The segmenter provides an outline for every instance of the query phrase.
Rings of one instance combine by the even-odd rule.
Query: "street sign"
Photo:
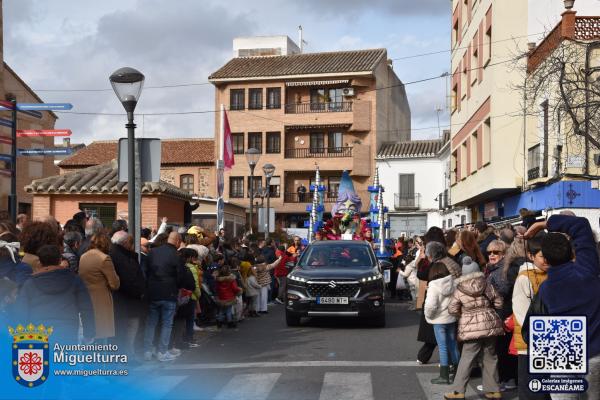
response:
[[[13,124],[12,125],[12,120],[6,119],[4,119],[0,118],[0,126],[5,126],[11,128],[12,128]]]
[[[12,143],[12,139],[7,137],[1,137],[0,135],[0,143],[3,144],[11,145]]]
[[[12,110],[13,106],[12,107],[12,102],[4,100],[0,100],[0,106],[4,108],[5,109]]]
[[[67,111],[72,109],[73,105],[69,103],[17,103],[17,110],[22,111]],[[0,103],[0,110],[11,110],[10,101],[9,104],[5,104],[8,102]]]
[[[18,149],[17,153],[21,156],[33,156],[54,155],[68,155],[72,154],[72,148],[38,148],[36,149]]]
[[[139,154],[140,172],[141,182],[158,182],[160,179],[161,155],[161,143],[160,139],[150,138],[142,138],[136,139]],[[127,138],[120,138],[118,148],[118,172],[119,182],[128,182],[128,165],[129,161],[128,152],[128,142]]]
[[[63,136],[70,136],[73,132],[69,129],[62,129],[58,130],[17,130],[17,137],[43,137],[56,136],[54,137]]]
[[[42,113],[38,111],[28,110],[18,110],[24,114],[31,116],[38,119],[42,119],[43,118],[43,114]]]
[[[11,162],[12,158],[12,156],[7,154],[0,154],[0,161],[9,162]]]

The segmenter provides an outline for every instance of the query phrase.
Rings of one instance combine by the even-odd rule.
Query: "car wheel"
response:
[[[371,320],[372,327],[383,328],[386,326],[386,320],[385,313],[379,316],[375,317]]]
[[[291,312],[286,312],[286,322],[287,326],[292,327],[299,326],[301,322],[301,317],[290,313]]]

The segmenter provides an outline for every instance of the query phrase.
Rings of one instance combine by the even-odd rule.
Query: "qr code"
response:
[[[583,374],[587,373],[586,328],[586,316],[532,316],[530,320],[529,341],[529,373]]]

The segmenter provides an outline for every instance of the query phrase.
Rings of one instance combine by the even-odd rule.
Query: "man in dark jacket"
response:
[[[15,317],[26,323],[33,322],[37,325],[42,324],[53,329],[53,342],[59,342],[63,344],[77,344],[80,317],[83,327],[83,335],[87,340],[95,337],[95,324],[93,307],[87,288],[80,278],[61,265],[61,254],[57,245],[44,245],[37,252],[43,271],[36,273],[23,284],[15,304]]]
[[[195,290],[195,282],[192,274],[178,255],[177,250],[182,241],[178,232],[170,232],[167,243],[152,250],[148,256],[147,265],[147,298],[150,303],[145,329],[144,342],[144,358],[149,361],[152,357],[152,344],[154,340],[155,329],[159,319],[161,320],[161,325],[157,356],[158,361],[170,361],[177,357],[177,352],[169,352],[168,348],[177,304],[179,289]]]
[[[145,305],[142,299],[145,293],[145,279],[136,254],[133,247],[133,237],[125,231],[117,231],[111,239],[112,243],[109,253],[120,281],[120,287],[113,295],[115,314],[115,321],[116,337],[120,347],[131,356],[134,356],[134,346],[135,340],[139,327],[141,317],[145,311]]]
[[[68,261],[70,270],[75,273],[78,273],[79,263],[80,258],[78,250],[81,244],[82,240],[81,234],[77,231],[69,231],[64,234],[63,241],[64,243],[62,256]]]
[[[478,236],[477,239],[481,252],[487,261],[488,257],[487,247],[492,241],[498,239],[494,232],[494,228],[489,226],[483,221],[478,221],[475,225],[476,232]]]

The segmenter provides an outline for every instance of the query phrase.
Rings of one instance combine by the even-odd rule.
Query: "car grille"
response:
[[[329,284],[330,281],[318,284],[312,283],[307,284],[307,291],[310,297],[354,297],[358,292],[360,287],[358,283],[346,283],[334,281],[336,286],[332,288]]]

